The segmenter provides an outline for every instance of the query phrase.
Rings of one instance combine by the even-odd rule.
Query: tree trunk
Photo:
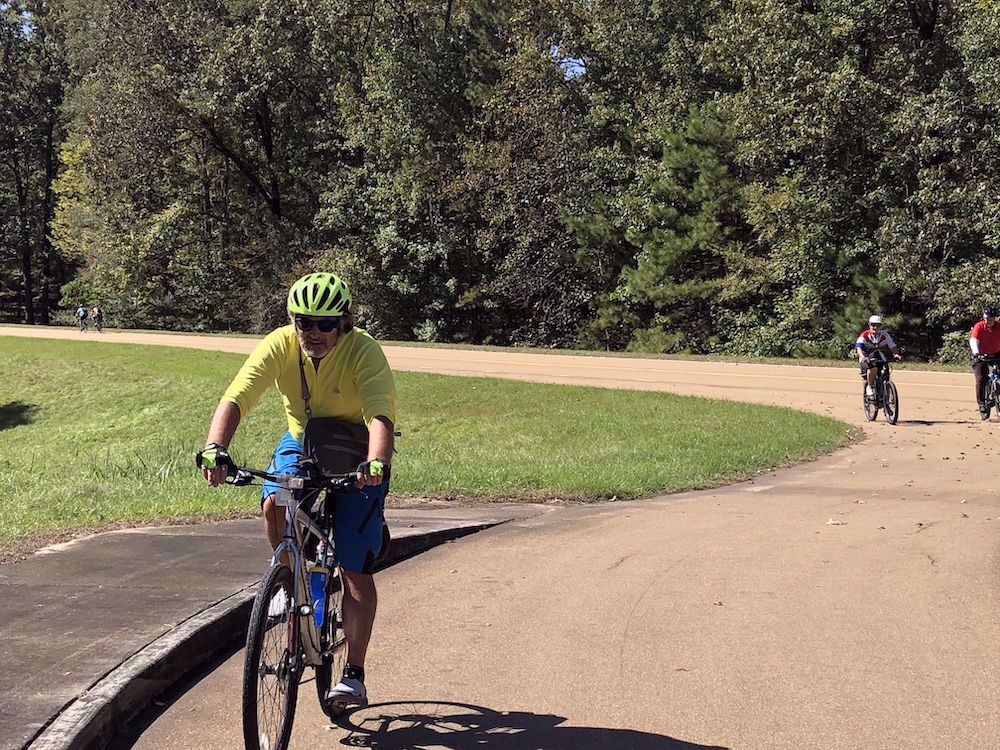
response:
[[[271,198],[271,210],[278,219],[282,219],[281,193],[276,168],[274,147],[273,128],[270,107],[266,96],[261,96],[257,113],[257,123],[262,147],[267,163],[270,186],[269,194]]]
[[[22,175],[15,155],[13,159],[12,170],[18,207],[18,227],[19,247],[21,259],[22,283],[22,297],[24,309],[24,319],[27,324],[35,324],[33,299],[34,293],[31,263],[32,253],[30,238],[30,232],[28,198],[28,190]]]
[[[42,273],[42,281],[40,305],[40,322],[44,325],[50,324],[50,312],[52,305],[50,285],[51,279],[51,271],[52,247],[50,237],[50,230],[54,212],[54,197],[52,187],[55,170],[54,135],[56,120],[56,114],[54,108],[48,112],[45,136],[45,155],[44,200],[42,210],[41,245]]]

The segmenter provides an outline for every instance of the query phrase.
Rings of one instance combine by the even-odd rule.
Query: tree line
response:
[[[988,0],[613,0],[38,0],[0,3],[0,316],[44,324],[60,309],[99,303],[117,326],[260,332],[281,321],[286,286],[307,269],[334,270],[351,282],[363,324],[379,337],[453,342],[779,356],[843,356],[870,312],[881,312],[911,354],[952,357],[982,304],[998,298],[994,282],[1000,263],[999,6]]]

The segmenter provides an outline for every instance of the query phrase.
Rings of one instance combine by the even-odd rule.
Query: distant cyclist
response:
[[[288,429],[276,447],[269,471],[273,473],[300,473],[307,422],[336,420],[368,431],[359,459],[356,491],[336,495],[335,544],[344,579],[343,614],[348,657],[341,681],[326,694],[331,702],[366,704],[364,665],[378,602],[372,569],[383,545],[384,505],[393,450],[396,393],[392,373],[379,344],[366,332],[353,326],[350,289],[338,276],[328,273],[311,273],[294,282],[286,299],[289,324],[273,331],[258,344],[224,394],[214,414],[203,453],[217,463],[228,457],[227,448],[241,420],[273,383],[284,400]],[[277,485],[269,482],[264,484],[261,502],[267,536],[273,549],[281,542],[285,521],[285,508],[276,502]],[[205,477],[213,487],[225,480],[224,468],[204,469]]]
[[[90,316],[93,322],[95,329],[98,333],[102,333],[103,323],[103,312],[100,306],[95,306],[92,310]]]
[[[868,328],[861,332],[856,342],[855,347],[859,361],[859,365],[861,377],[866,380],[865,395],[869,398],[875,397],[874,388],[878,365],[886,360],[884,351],[888,349],[896,360],[902,359],[897,346],[889,333],[884,329],[881,315],[873,314],[868,321]]]
[[[84,333],[87,329],[87,322],[88,312],[86,307],[82,304],[80,304],[75,312],[75,316],[78,320],[79,330]]]
[[[986,403],[986,391],[988,367],[982,358],[1000,353],[1000,327],[997,323],[997,308],[992,305],[986,305],[983,310],[983,317],[971,329],[969,342],[972,353],[972,368],[975,378],[976,397],[981,420],[988,420],[990,415],[990,405]]]

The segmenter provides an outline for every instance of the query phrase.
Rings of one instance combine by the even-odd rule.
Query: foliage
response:
[[[969,331],[948,332],[943,338],[942,344],[935,357],[935,361],[942,363],[959,364],[969,364],[971,352],[969,344]]]
[[[73,270],[52,246],[48,233],[54,202],[52,186],[56,171],[56,152],[64,131],[58,113],[63,94],[65,71],[61,41],[52,23],[50,3],[40,0],[29,0],[25,2],[0,2],[0,105],[0,319],[47,323],[52,309],[58,302],[57,289]]]
[[[340,271],[355,288],[360,316],[374,333],[392,338],[515,345],[839,357],[870,311],[893,315],[912,355],[932,357],[946,332],[962,327],[985,297],[1000,258],[1000,146],[997,36],[1000,8],[982,0],[724,0],[682,4],[627,0],[427,0],[359,5],[345,0],[175,0],[124,4],[103,0],[2,3],[5,59],[15,75],[0,85],[0,133],[12,147],[0,180],[0,316],[53,307],[55,288],[79,265],[79,282],[68,290],[100,303],[125,325],[262,331],[281,319],[283,291],[295,276],[312,267]]]

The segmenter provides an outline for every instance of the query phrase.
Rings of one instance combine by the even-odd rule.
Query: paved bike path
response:
[[[254,585],[269,562],[270,554],[259,519],[198,525],[130,529],[96,535],[49,548],[15,564],[0,566],[0,665],[0,749],[24,748],[66,705],[79,701],[57,729],[50,726],[44,747],[81,747],[84,738],[117,726],[120,714],[94,718],[95,702],[109,698],[113,704],[127,701],[131,682],[160,681],[159,689],[171,685],[181,671],[197,665],[231,640],[246,619]],[[486,506],[481,508],[387,511],[393,539],[389,562],[452,539],[516,518],[546,512],[543,506]],[[138,654],[128,679],[112,674],[109,685],[87,692],[101,679]],[[169,665],[147,672],[170,649]],[[129,709],[118,704],[113,711]]]

